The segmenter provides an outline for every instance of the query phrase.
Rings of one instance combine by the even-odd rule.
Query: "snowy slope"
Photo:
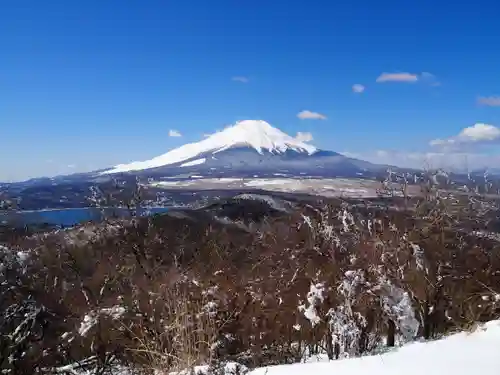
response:
[[[251,148],[261,154],[264,152],[275,154],[281,154],[291,151],[308,155],[314,154],[317,150],[314,146],[298,140],[275,128],[265,121],[251,120],[245,120],[214,134],[199,142],[187,144],[147,161],[129,163],[118,165],[111,169],[102,173],[105,174],[126,172],[143,170],[182,163],[182,166],[190,166],[202,164],[206,161],[205,155],[210,154],[216,157],[216,154],[229,149],[245,147]]]
[[[474,332],[466,332],[458,333],[437,341],[412,343],[401,348],[381,355],[356,358],[326,362],[286,365],[261,368],[252,371],[247,375],[300,375],[304,374],[327,375],[335,374],[362,375],[438,375],[446,374],[459,375],[470,375],[479,372],[483,375],[493,375],[500,374],[500,321],[492,321],[480,327]]]

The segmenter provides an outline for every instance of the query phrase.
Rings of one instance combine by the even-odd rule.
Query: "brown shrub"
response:
[[[110,235],[105,227],[88,241],[71,244],[48,237],[39,241],[26,261],[12,258],[3,260],[0,309],[6,312],[2,316],[1,366],[15,374],[54,369],[87,359],[104,371],[116,363],[131,364],[146,371],[160,369],[167,372],[200,364],[228,360],[237,360],[251,366],[299,361],[312,354],[326,353],[331,359],[362,354],[382,346],[384,338],[389,346],[418,337],[430,338],[500,316],[500,255],[497,242],[457,229],[457,223],[463,223],[464,211],[429,198],[411,209],[391,210],[335,200],[319,201],[314,205],[298,205],[293,213],[266,219],[252,231],[214,221],[165,216],[124,222]],[[28,310],[32,318],[23,325],[30,328],[18,343],[13,335]]]

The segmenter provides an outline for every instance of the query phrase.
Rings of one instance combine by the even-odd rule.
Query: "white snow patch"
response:
[[[156,187],[160,187],[179,186],[188,186],[193,184],[197,181],[189,180],[185,180],[181,181],[164,181],[154,182],[150,183],[150,186]]]
[[[310,284],[310,290],[307,295],[308,307],[304,304],[298,306],[299,311],[301,311],[306,319],[308,319],[313,327],[320,323],[321,319],[318,314],[317,310],[317,306],[324,300],[323,294],[325,289],[323,283],[316,284]]]
[[[382,278],[378,281],[383,292],[381,299],[382,307],[387,314],[394,320],[397,327],[402,336],[403,340],[406,342],[414,339],[418,332],[419,326],[419,322],[415,317],[411,299],[408,293],[392,284],[388,279]]]
[[[91,314],[86,314],[83,319],[78,330],[79,335],[82,336],[86,336],[89,331],[97,324],[98,320],[98,316],[94,313],[89,313]]]
[[[217,313],[217,308],[218,306],[216,302],[214,301],[208,301],[202,308],[202,313],[206,314],[211,318],[212,318],[216,317]]]
[[[17,254],[17,256],[20,262],[23,263],[29,258],[29,252],[25,251],[18,251]]]
[[[341,212],[339,210],[338,217],[342,222],[344,232],[349,232],[349,229],[351,225],[354,225],[354,220],[352,214],[349,212],[344,208]]]
[[[247,373],[248,369],[247,367],[238,363],[234,362],[227,362],[224,367],[221,371],[214,371],[213,373],[218,373],[226,375],[232,375],[243,374]],[[211,369],[209,365],[201,365],[199,366],[195,366],[191,369],[188,369],[177,372],[170,372],[169,375],[206,375],[212,373]],[[156,372],[155,370],[155,375],[164,374],[161,372]]]
[[[412,247],[413,254],[415,258],[418,271],[419,270],[423,270],[424,268],[424,252],[420,247],[418,244],[410,243],[411,249]]]
[[[240,183],[244,181],[243,179],[239,178],[203,178],[203,176],[197,176],[193,175],[191,180],[167,181],[156,181],[149,183],[150,186],[157,187],[166,187],[175,186],[179,187],[188,186],[201,182],[209,184],[221,184],[225,185],[235,183]]]
[[[108,316],[115,320],[120,318],[126,311],[124,307],[114,305],[116,306],[114,306],[110,308],[104,308],[100,310],[100,313]]]
[[[109,317],[114,320],[118,319],[127,311],[124,307],[116,305],[110,308],[103,308],[97,311],[92,311],[85,315],[79,327],[78,332],[80,336],[86,336],[89,331],[98,323],[100,316],[104,315]]]
[[[254,187],[272,185],[288,185],[292,184],[297,183],[297,181],[293,179],[254,179],[256,180],[252,180],[245,182],[245,185],[248,186]]]
[[[340,353],[342,357],[347,357],[355,355],[355,346],[361,334],[361,328],[366,326],[366,320],[359,312],[355,312],[352,308],[358,293],[358,287],[366,283],[363,272],[360,268],[359,270],[349,270],[344,273],[345,278],[338,285],[337,290],[342,297],[339,301],[339,304],[334,308],[330,308],[327,314],[329,324],[333,333],[333,338],[340,348]]]
[[[202,158],[194,160],[181,164],[180,168],[181,167],[183,167],[194,166],[202,164],[206,162],[206,158]]]

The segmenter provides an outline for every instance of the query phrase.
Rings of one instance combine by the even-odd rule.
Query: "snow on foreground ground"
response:
[[[378,197],[377,191],[380,187],[380,182],[371,180],[335,178],[330,179],[314,178],[253,178],[249,179],[245,178],[204,178],[206,177],[195,178],[192,176],[189,180],[156,181],[148,184],[153,187],[167,189],[177,189],[188,188],[192,190],[231,189],[255,189],[276,192],[282,192],[305,193],[323,196],[366,197]]]
[[[284,365],[261,368],[252,371],[247,375],[300,375],[304,374],[325,375],[337,374],[360,375],[440,375],[444,374],[463,375],[470,375],[480,371],[482,375],[495,375],[500,374],[500,320],[491,322],[479,327],[476,331],[458,333],[437,341],[411,343],[399,349],[378,355],[326,362]]]

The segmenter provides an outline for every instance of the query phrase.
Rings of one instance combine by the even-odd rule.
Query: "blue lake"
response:
[[[33,211],[27,211],[11,213],[8,218],[12,223],[25,225],[34,224],[48,224],[68,227],[90,221],[96,222],[101,221],[105,218],[114,217],[130,217],[130,211],[124,208],[108,208],[104,209],[88,208],[70,208],[66,209],[60,209]],[[136,216],[146,216],[166,212],[168,208],[164,207],[155,207],[151,208],[141,208],[136,211]],[[7,217],[2,220],[2,216],[0,214],[0,222],[5,221]]]

